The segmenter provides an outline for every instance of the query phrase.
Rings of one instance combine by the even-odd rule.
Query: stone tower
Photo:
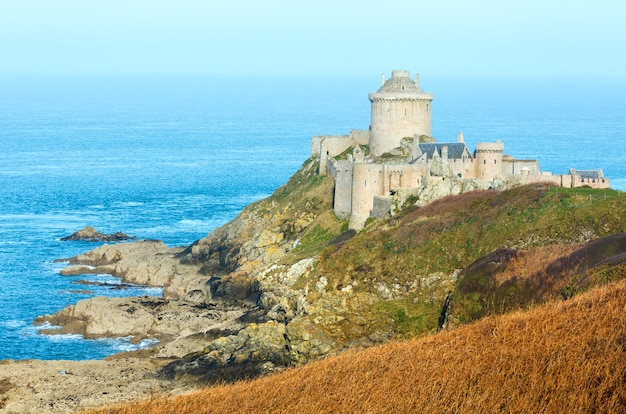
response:
[[[385,82],[383,76],[383,83],[380,89],[375,93],[369,93],[369,99],[371,103],[371,133],[369,145],[372,154],[378,156],[399,146],[401,138],[423,135],[431,135],[431,103],[434,95],[422,91],[420,87],[417,74],[415,82],[410,79],[409,71],[394,70],[390,79]]]
[[[503,174],[504,170],[503,163],[503,154],[504,146],[502,141],[498,140],[494,143],[487,142],[477,143],[474,156],[475,158],[474,164],[476,169],[476,178],[484,180],[492,180],[497,176]]]

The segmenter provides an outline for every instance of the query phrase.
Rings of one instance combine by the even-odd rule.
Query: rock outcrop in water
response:
[[[121,232],[117,232],[109,234],[106,234],[99,232],[94,228],[90,226],[86,226],[86,227],[82,229],[75,232],[69,236],[61,238],[62,241],[76,241],[99,242],[116,242],[120,241],[133,240],[137,238],[126,234]]]

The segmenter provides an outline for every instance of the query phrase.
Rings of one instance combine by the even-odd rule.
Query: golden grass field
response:
[[[165,396],[130,405],[103,408],[90,413],[144,413],[148,414],[185,413],[626,413],[626,279],[592,290],[567,301],[553,301],[530,310],[483,318],[478,322],[425,338],[391,343],[360,351],[351,351],[277,374],[252,381],[214,387],[189,394],[170,398]]]

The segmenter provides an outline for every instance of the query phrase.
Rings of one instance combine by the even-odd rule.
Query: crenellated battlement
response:
[[[392,77],[404,77],[409,78],[410,76],[410,71],[406,70],[392,70]]]
[[[385,96],[373,94],[369,94],[369,99],[372,103],[376,102],[391,101],[409,101],[414,100],[425,101],[429,101],[429,102],[433,100],[433,95],[429,94],[415,94],[413,95],[408,93],[402,96]]]
[[[496,152],[503,152],[504,150],[504,145],[502,141],[498,140],[495,142],[481,142],[476,144],[475,151],[484,153],[491,152],[495,153]]]

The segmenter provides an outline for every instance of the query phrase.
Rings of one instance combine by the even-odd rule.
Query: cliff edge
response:
[[[146,395],[157,386],[163,392],[179,392],[197,386],[269,374],[348,349],[369,347],[391,339],[425,336],[496,313],[525,308],[550,299],[575,295],[593,286],[624,277],[624,238],[626,197],[617,192],[598,194],[599,190],[583,189],[583,193],[558,191],[546,185],[524,186],[504,191],[476,191],[443,198],[423,207],[406,202],[394,217],[368,221],[361,232],[355,232],[332,212],[333,177],[316,175],[317,160],[308,160],[289,182],[265,199],[249,205],[233,220],[187,248],[170,249],[161,242],[150,241],[105,245],[73,258],[64,273],[71,275],[93,272],[114,274],[127,282],[164,287],[163,297],[94,298],[79,302],[51,315],[43,315],[35,323],[48,322],[62,327],[45,333],[78,333],[86,337],[127,336],[160,340],[154,348],[89,362],[93,375],[101,379],[103,387],[114,386],[128,390],[128,396]],[[67,376],[49,376],[49,367],[62,365],[15,363],[0,365],[0,377],[5,377],[4,408],[15,411],[27,401],[42,412],[55,412],[120,401],[119,393],[104,393],[96,398],[75,381],[90,381],[89,376],[75,377],[71,387],[62,388]],[[125,377],[113,375],[119,364],[152,368]],[[66,391],[68,399],[50,406],[48,398],[60,399],[51,389]],[[68,363],[76,373],[81,362]]]

